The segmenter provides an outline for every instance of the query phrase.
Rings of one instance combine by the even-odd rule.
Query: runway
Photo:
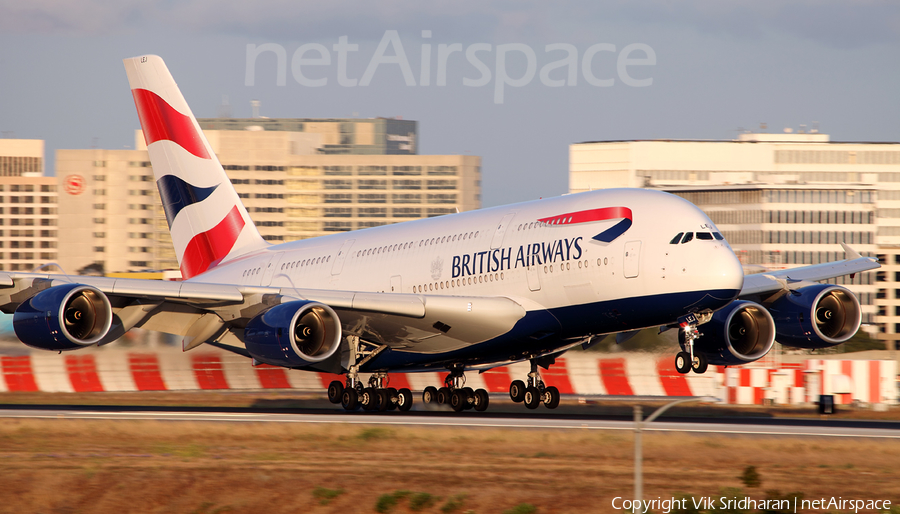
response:
[[[4,405],[0,407],[0,419],[145,420],[177,422],[280,423],[382,425],[386,426],[494,428],[509,429],[596,430],[634,431],[634,421],[619,419],[608,419],[598,416],[555,416],[550,413],[490,414],[425,411],[405,413],[348,413],[340,410],[310,409],[297,412],[263,412],[251,409],[223,409],[118,407],[26,406]],[[900,439],[900,422],[833,421],[810,418],[679,418],[674,420],[656,421],[642,425],[645,432],[672,432],[706,434],[737,435]]]

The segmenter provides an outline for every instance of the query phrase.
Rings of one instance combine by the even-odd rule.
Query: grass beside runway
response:
[[[533,505],[539,513],[610,512],[613,497],[632,495],[632,435],[625,431],[390,427],[259,423],[0,419],[0,512],[214,512],[319,513],[418,512],[500,513]],[[769,490],[805,493],[806,497],[885,498],[900,499],[900,441],[833,438],[755,437],[644,433],[645,498],[667,498],[678,493],[718,497],[723,488],[741,488],[741,494],[762,500]],[[754,466],[762,481],[759,487],[747,487],[740,478],[748,466]]]

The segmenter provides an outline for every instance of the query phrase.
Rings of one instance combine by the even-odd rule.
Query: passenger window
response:
[[[717,232],[714,232],[713,235],[716,240],[723,240],[724,238],[721,233]]]
[[[713,237],[711,233],[705,232],[697,232],[697,239],[700,240],[713,240]]]
[[[684,236],[681,242],[681,244],[684,244],[691,241],[693,238],[693,233],[691,232],[687,232]]]
[[[679,232],[670,242],[670,244],[678,244],[684,234],[683,232]]]

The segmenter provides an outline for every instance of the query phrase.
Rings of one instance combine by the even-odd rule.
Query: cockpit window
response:
[[[713,240],[713,236],[711,233],[707,232],[697,232],[696,235],[698,240]]]
[[[678,244],[680,241],[684,233],[683,232],[679,232],[670,242],[670,244]]]
[[[681,241],[681,245],[691,241],[693,238],[693,232],[687,232]]]
[[[716,240],[724,240],[724,238],[721,233],[717,232],[714,232],[713,235]]]

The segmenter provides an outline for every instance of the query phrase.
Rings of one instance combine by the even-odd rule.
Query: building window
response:
[[[352,189],[352,180],[324,180],[324,189]]]
[[[393,180],[393,189],[398,190],[418,190],[422,188],[420,180]]]
[[[357,199],[358,203],[386,203],[386,194],[358,194]]]
[[[358,217],[386,217],[387,213],[387,209],[383,208],[358,208]]]
[[[374,189],[379,190],[387,188],[387,184],[386,180],[358,180],[357,184],[357,188],[361,190],[370,190]]]
[[[457,201],[457,194],[428,194],[428,204],[455,204]]]
[[[349,231],[353,228],[350,222],[339,222],[325,221],[323,230],[327,232],[336,232]]]
[[[432,190],[452,190],[457,188],[457,181],[453,180],[427,180],[427,189]]]
[[[352,217],[352,208],[324,208],[324,217]]]
[[[392,200],[394,204],[398,204],[421,203],[421,194],[394,194]]]

